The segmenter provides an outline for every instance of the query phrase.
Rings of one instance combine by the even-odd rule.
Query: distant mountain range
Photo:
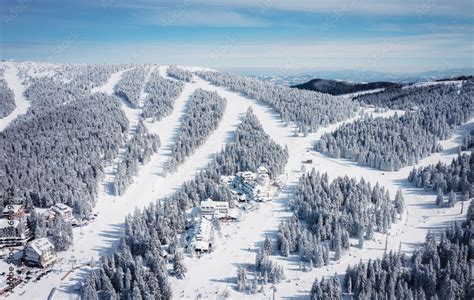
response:
[[[314,79],[305,83],[293,86],[292,87],[300,89],[316,91],[333,95],[339,95],[359,92],[362,91],[394,87],[401,87],[401,84],[392,82],[382,82],[360,83],[354,83],[350,82],[333,80],[321,79]]]
[[[327,71],[311,72],[289,75],[260,75],[249,75],[249,73],[245,72],[247,76],[256,78],[261,80],[274,82],[275,83],[290,86],[298,85],[309,81],[315,78],[320,78],[345,81],[357,83],[380,82],[378,81],[387,82],[408,83],[424,81],[429,81],[463,76],[470,76],[474,75],[474,68],[461,68],[459,69],[454,69],[438,70],[425,72],[415,73],[399,74],[382,72],[370,71],[342,70],[344,71]],[[271,74],[269,71],[267,74]]]

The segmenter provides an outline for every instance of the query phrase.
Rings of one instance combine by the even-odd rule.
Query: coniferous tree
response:
[[[12,112],[13,112],[16,107],[13,91],[9,88],[7,83],[4,79],[4,69],[0,69],[0,118],[3,118],[7,116]]]
[[[402,190],[400,189],[398,189],[395,198],[394,205],[398,214],[400,215],[403,214],[405,206],[405,202],[403,196]]]
[[[380,118],[367,117],[348,124],[344,124],[332,133],[324,134],[315,145],[315,150],[336,158],[341,157],[353,160],[371,167],[388,171],[397,170],[404,166],[415,164],[421,159],[442,149],[438,142],[450,137],[455,127],[465,122],[472,116],[474,105],[472,99],[474,95],[474,80],[469,80],[463,84],[462,89],[452,88],[419,88],[420,92],[409,96],[416,100],[406,102],[410,107],[401,118],[397,114],[388,118],[378,117]],[[377,96],[379,97],[386,93],[391,93],[388,91]],[[386,102],[390,103],[391,99]]]
[[[320,126],[324,126],[345,120],[357,113],[359,109],[359,103],[340,97],[334,97],[330,95],[311,91],[299,90],[254,79],[233,75],[217,72],[196,72],[196,74],[204,79],[209,81],[213,84],[226,87],[235,92],[240,92],[265,104],[272,106],[280,115],[287,125],[292,121],[298,124],[297,132],[315,132]]]
[[[449,195],[448,206],[449,207],[453,207],[455,206],[457,202],[456,195],[454,192],[455,191],[451,191]]]
[[[170,170],[176,170],[177,166],[183,162],[189,156],[201,145],[202,145],[213,131],[217,129],[224,114],[226,103],[226,99],[222,98],[215,92],[211,92],[199,89],[194,92],[189,101],[187,113],[183,117],[177,136],[176,141],[171,150],[172,151],[168,166]]]
[[[178,252],[175,253],[173,261],[173,270],[177,278],[182,279],[184,279],[185,275],[185,274],[187,271],[186,266],[185,266],[183,261],[183,257],[182,253],[178,251]]]
[[[438,191],[436,199],[436,205],[440,206],[443,205],[444,201],[444,195],[441,189],[438,189]]]
[[[246,270],[242,267],[239,267],[238,271],[237,280],[237,288],[239,291],[243,291],[246,290],[248,282],[247,284]]]
[[[192,81],[193,73],[187,70],[180,68],[176,65],[170,65],[167,70],[167,72],[168,76],[173,77],[179,80],[186,82],[190,82]]]
[[[151,75],[145,87],[147,94],[143,105],[142,114],[143,118],[151,118],[155,121],[159,121],[170,114],[171,114],[176,100],[182,92],[184,85],[182,82],[166,79],[160,76],[159,71],[154,71]]]

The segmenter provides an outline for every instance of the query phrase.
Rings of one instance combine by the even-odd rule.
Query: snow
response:
[[[171,284],[175,297],[186,298],[194,298],[199,295],[203,297],[215,297],[216,293],[222,296],[225,292],[238,293],[233,288],[238,266],[247,264],[254,263],[259,243],[263,241],[266,234],[274,236],[281,220],[291,217],[292,213],[287,210],[288,194],[297,183],[299,179],[302,162],[306,157],[315,140],[324,133],[333,131],[344,122],[321,129],[305,138],[301,137],[294,138],[294,127],[285,127],[283,122],[278,115],[269,107],[259,104],[252,100],[219,87],[210,86],[206,83],[202,88],[214,90],[227,99],[229,103],[242,103],[246,107],[251,106],[266,132],[278,143],[283,146],[288,145],[289,159],[285,172],[288,177],[287,184],[278,198],[272,201],[260,204],[258,209],[245,214],[240,222],[222,225],[222,237],[215,242],[216,247],[215,251],[200,258],[185,257],[185,263],[188,269],[185,279],[181,280],[171,277]],[[386,117],[393,115],[396,111],[390,111],[383,113],[375,113],[373,109],[366,110],[375,116]],[[353,121],[361,116],[357,116],[345,122]],[[261,298],[262,294],[257,294],[256,298]],[[290,292],[287,296],[292,296]],[[205,268],[206,272],[202,272]]]
[[[131,69],[126,69],[114,73],[111,75],[109,79],[104,85],[96,87],[91,89],[91,93],[96,93],[100,92],[105,93],[111,96],[114,92],[114,88],[120,80],[124,72],[125,72]]]
[[[420,87],[424,87],[440,85],[456,85],[457,87],[461,87],[464,82],[463,80],[449,80],[445,81],[431,81],[415,83],[404,87],[402,88],[405,89]]]
[[[6,62],[3,64],[5,67],[4,78],[7,83],[9,88],[13,91],[14,95],[15,102],[16,108],[9,115],[5,117],[0,119],[0,131],[2,131],[10,124],[19,116],[25,114],[30,106],[30,102],[26,98],[24,93],[25,91],[25,86],[23,85],[18,77],[18,70],[16,64],[13,62]]]
[[[90,262],[93,257],[96,262],[100,255],[110,254],[122,235],[123,223],[126,216],[137,208],[142,208],[159,199],[171,194],[186,181],[193,179],[197,171],[206,168],[209,161],[230,139],[251,101],[241,102],[229,100],[220,126],[209,137],[204,144],[200,147],[180,166],[176,172],[163,177],[163,165],[169,158],[175,135],[180,125],[180,118],[185,114],[185,105],[196,88],[215,89],[203,80],[196,80],[195,82],[186,84],[183,92],[177,100],[171,115],[156,123],[145,122],[146,126],[153,132],[159,133],[162,143],[162,147],[157,154],[153,155],[149,163],[140,167],[139,175],[134,178],[135,183],[131,185],[124,195],[116,197],[108,193],[107,182],[100,193],[95,211],[99,212],[98,217],[90,224],[82,228],[74,228],[74,245],[70,250],[59,253],[59,257],[65,259],[54,267],[55,271],[46,276],[39,282],[34,284],[35,290],[31,289],[30,284],[23,288],[16,289],[17,293],[25,291],[25,298],[46,298],[51,288],[56,287],[55,299],[76,299],[78,295],[72,294],[75,284],[83,278],[85,269],[81,269],[68,276],[65,280],[60,280],[69,269],[68,258],[76,259],[78,265]],[[166,73],[166,67],[159,67],[160,74]]]
[[[340,95],[341,97],[346,98],[350,98],[350,99],[354,98],[358,96],[375,93],[380,92],[385,90],[385,88],[377,88],[379,89],[375,89],[362,91],[351,93]]]
[[[171,115],[156,123],[144,122],[149,130],[160,135],[162,146],[158,153],[152,156],[150,162],[139,168],[139,174],[125,194],[119,197],[113,196],[108,189],[110,182],[106,179],[102,186],[95,211],[99,212],[98,217],[90,224],[74,230],[74,246],[69,250],[58,254],[63,261],[54,266],[55,270],[36,283],[30,283],[24,288],[15,289],[15,293],[25,292],[24,299],[46,298],[52,288],[57,288],[53,299],[78,299],[72,290],[88,271],[88,267],[80,268],[62,280],[69,270],[68,259],[75,259],[79,265],[95,260],[101,255],[110,254],[121,236],[125,217],[137,208],[141,208],[176,191],[182,183],[193,178],[198,171],[206,167],[210,159],[231,140],[238,124],[250,105],[266,132],[279,144],[288,147],[290,157],[283,176],[287,177],[286,186],[274,201],[259,204],[257,209],[242,214],[241,221],[222,225],[222,234],[216,238],[215,251],[200,258],[184,257],[188,272],[182,281],[170,276],[174,298],[196,298],[200,295],[211,299],[230,291],[231,298],[271,298],[270,286],[266,286],[267,294],[248,295],[240,294],[234,289],[238,265],[254,263],[257,248],[266,235],[274,237],[280,222],[293,214],[287,209],[288,195],[299,180],[304,159],[313,159],[313,167],[322,172],[327,172],[330,178],[346,175],[359,178],[363,177],[373,184],[377,182],[389,189],[392,198],[399,187],[404,188],[404,196],[409,214],[391,228],[388,240],[388,249],[398,250],[401,242],[401,251],[410,252],[422,242],[428,229],[437,230],[443,228],[451,221],[462,218],[467,210],[466,205],[463,215],[459,213],[461,203],[453,208],[437,208],[434,204],[436,195],[410,186],[406,178],[412,167],[407,167],[397,172],[385,172],[361,166],[343,159],[332,159],[311,151],[312,145],[323,133],[335,130],[340,124],[335,124],[304,137],[293,137],[294,126],[285,127],[279,116],[269,107],[220,87],[213,86],[195,76],[193,83],[187,83],[182,93],[177,100]],[[227,99],[227,106],[221,124],[197,150],[173,173],[163,177],[163,165],[169,158],[172,146],[189,98],[197,88],[214,91]],[[379,257],[384,253],[385,236],[375,233],[375,240],[366,242],[363,250],[352,248],[350,254],[344,253],[340,262],[327,267],[314,268],[312,272],[300,272],[296,256],[286,258],[275,256],[271,258],[284,267],[287,280],[277,285],[276,298],[292,297],[306,298],[314,278],[344,272],[347,266],[366,259]],[[459,128],[453,138],[443,142],[444,150],[421,161],[418,165],[426,165],[441,160],[448,163],[457,155],[456,148],[461,142],[462,133],[474,129],[474,118]],[[122,73],[118,72],[111,76],[110,81],[96,90],[111,94]],[[365,111],[384,118],[393,115],[394,111],[375,113],[372,107]],[[139,108],[132,113],[124,106],[128,119],[134,121]],[[158,66],[159,73],[166,78],[166,66]],[[357,116],[345,122],[353,121],[361,116]],[[306,171],[311,170],[307,164]]]

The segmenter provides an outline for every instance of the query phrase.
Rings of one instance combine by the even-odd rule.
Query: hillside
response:
[[[4,69],[5,89],[11,90],[16,108],[0,122],[0,208],[18,207],[18,234],[26,228],[29,235],[15,250],[20,255],[31,240],[50,241],[57,259],[51,265],[40,267],[21,262],[14,266],[17,280],[8,292],[19,299],[76,298],[81,294],[83,299],[163,299],[194,298],[267,299],[276,286],[275,298],[305,299],[310,295],[321,295],[330,291],[336,300],[347,291],[362,294],[363,289],[354,283],[341,285],[333,275],[343,275],[361,261],[381,259],[390,251],[412,252],[414,246],[421,246],[429,232],[441,232],[449,224],[465,219],[472,186],[472,156],[467,156],[472,149],[474,81],[470,80],[418,83],[355,97],[338,97],[314,91],[301,90],[252,78],[222,73],[204,68],[147,64],[97,65],[70,65],[15,62],[4,62],[0,69]],[[326,88],[340,88],[342,83],[347,92],[353,92],[357,85],[323,79]],[[433,274],[443,280],[443,270],[434,268]],[[2,259],[0,269],[8,268],[9,260]],[[58,208],[70,213],[57,217]],[[464,284],[460,278],[452,278],[454,284]],[[6,283],[7,277],[0,274],[0,284]],[[351,271],[354,280],[362,275]],[[461,262],[473,254],[463,254]]]
[[[291,87],[299,89],[314,91],[334,95],[339,95],[352,93],[370,90],[387,88],[394,87],[400,87],[401,85],[397,83],[391,82],[384,82],[358,83],[354,83],[343,81],[332,80],[324,79],[314,79],[305,83],[293,86]]]

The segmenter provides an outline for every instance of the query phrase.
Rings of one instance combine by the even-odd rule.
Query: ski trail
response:
[[[12,123],[17,117],[27,113],[30,106],[30,102],[26,99],[25,94],[25,86],[21,82],[17,75],[18,69],[14,62],[5,62],[4,78],[7,83],[8,87],[13,91],[14,95],[15,103],[16,107],[9,115],[5,117],[0,119],[0,131],[2,131]]]
[[[95,221],[84,227],[74,229],[74,245],[70,250],[57,254],[65,260],[54,267],[56,271],[51,273],[34,286],[39,288],[33,293],[28,287],[19,289],[19,293],[25,291],[25,297],[36,298],[41,297],[46,299],[51,287],[56,287],[55,299],[63,299],[72,296],[74,286],[80,282],[88,271],[84,269],[78,270],[69,275],[67,280],[61,280],[72,265],[68,262],[70,258],[75,259],[77,265],[87,263],[92,260],[97,261],[100,255],[106,255],[112,253],[115,246],[123,234],[123,226],[125,218],[137,208],[141,209],[152,203],[174,193],[186,181],[193,179],[198,171],[207,167],[208,163],[215,153],[220,152],[224,145],[231,139],[233,134],[248,106],[244,103],[229,100],[223,118],[219,126],[197,150],[182,164],[178,167],[177,171],[164,178],[163,173],[163,165],[169,158],[171,147],[175,141],[175,135],[180,125],[180,121],[185,112],[186,103],[195,89],[203,87],[204,81],[196,81],[192,83],[187,83],[181,95],[176,101],[171,115],[155,123],[145,122],[150,131],[158,133],[163,144],[158,153],[154,154],[146,165],[139,167],[139,173],[124,195],[115,197],[101,188],[95,210],[99,213]]]
[[[146,84],[147,84],[151,73],[155,69],[154,65],[147,69],[147,74],[144,80],[144,84],[141,90],[137,108],[132,108],[128,102],[122,98],[117,96],[120,100],[122,105],[121,106],[122,110],[125,114],[129,122],[129,126],[127,134],[127,139],[126,143],[128,143],[136,131],[138,123],[141,118],[143,104],[147,95],[145,92]],[[118,164],[123,158],[126,149],[125,145],[119,149],[119,154],[109,165],[104,168],[104,172],[105,176],[102,183],[104,188],[107,193],[114,193],[113,184],[117,169]],[[131,69],[126,69],[112,74],[107,83],[100,87],[98,91],[100,92],[104,92],[110,95],[114,94],[114,88],[121,79],[124,72],[125,72]]]
[[[301,168],[302,162],[315,141],[325,132],[331,132],[344,123],[354,121],[362,116],[359,115],[340,123],[331,125],[305,137],[294,137],[294,126],[286,127],[280,117],[271,107],[261,104],[256,101],[227,90],[221,87],[214,86],[199,78],[194,78],[206,90],[215,91],[221,96],[227,99],[228,103],[238,103],[245,108],[252,107],[254,113],[258,118],[265,132],[270,135],[272,139],[283,147],[287,146],[289,151],[289,159],[284,171],[288,177],[287,186],[275,200],[262,204],[258,210],[244,213],[244,219],[239,222],[222,226],[222,242],[217,242],[217,247],[212,253],[204,255],[200,258],[184,257],[188,272],[185,279],[181,280],[171,277],[170,279],[175,297],[183,298],[200,296],[214,298],[218,294],[222,296],[226,290],[230,292],[233,288],[228,286],[234,284],[238,266],[254,263],[258,244],[263,241],[266,234],[275,238],[277,227],[281,220],[291,217],[292,213],[286,209],[287,205],[287,194],[291,192],[292,187],[296,185],[301,175]],[[374,113],[373,108],[365,111],[375,116],[387,117],[393,115],[396,111],[389,111],[385,113]]]
[[[328,158],[311,150],[314,144],[324,133],[333,131],[343,123],[352,122],[361,117],[356,116],[346,121],[323,128],[305,137],[293,137],[294,127],[285,127],[279,115],[269,107],[225,89],[204,83],[202,88],[216,91],[230,102],[240,102],[252,107],[266,133],[270,135],[275,142],[288,147],[289,159],[285,169],[288,179],[286,187],[274,201],[260,205],[260,209],[243,214],[245,219],[239,222],[222,226],[222,238],[217,243],[215,251],[200,258],[185,256],[185,262],[188,269],[185,279],[181,280],[171,277],[174,297],[182,298],[202,296],[212,298],[230,293],[231,297],[260,298],[273,296],[267,285],[267,293],[253,295],[241,294],[237,296],[234,287],[238,267],[254,263],[258,247],[267,235],[275,239],[279,223],[293,215],[287,208],[288,196],[302,174],[303,160],[313,159],[313,164],[305,166],[307,172],[314,166],[319,172],[327,172],[331,180],[338,176],[362,177],[373,184],[378,182],[389,190],[392,200],[399,186],[404,188],[404,197],[410,214],[391,226],[387,246],[388,250],[411,252],[415,246],[424,241],[427,231],[446,227],[446,223],[463,217],[459,212],[461,204],[451,209],[437,209],[434,205],[435,195],[407,185],[406,179],[412,167],[407,167],[397,172],[385,172],[360,166],[353,162]],[[277,297],[299,297],[306,300],[314,279],[343,273],[349,264],[356,264],[361,259],[380,257],[384,254],[386,235],[376,233],[373,241],[366,241],[363,250],[352,247],[349,253],[345,253],[339,262],[331,261],[330,267],[314,268],[312,272],[299,272],[299,257],[294,255],[289,257],[271,256],[273,260],[284,267],[287,279],[278,285]],[[425,165],[441,160],[449,163],[456,155],[456,147],[460,142],[463,132],[467,132],[474,127],[474,119],[459,128],[453,138],[441,142],[445,150],[422,160],[419,165]],[[383,113],[374,113],[373,109],[365,110],[374,116],[387,117],[392,116],[395,112],[401,115],[401,111],[390,111]],[[467,210],[467,205],[464,210],[464,215]]]
[[[113,73],[105,84],[91,89],[91,93],[96,93],[100,92],[105,93],[109,95],[111,95],[114,93],[114,89],[117,84],[121,79],[123,74],[124,73],[131,69],[126,69]]]
[[[74,229],[74,246],[69,250],[58,254],[64,261],[54,266],[54,271],[35,284],[35,291],[30,290],[30,284],[18,289],[18,293],[25,291],[25,298],[46,298],[51,288],[57,287],[54,299],[75,298],[73,287],[80,282],[88,271],[84,268],[75,271],[64,280],[60,279],[66,274],[70,267],[69,258],[75,259],[78,265],[97,260],[100,255],[110,254],[123,234],[123,225],[125,217],[137,208],[141,208],[176,191],[185,181],[193,179],[196,173],[206,167],[213,154],[220,151],[225,144],[230,141],[248,106],[252,107],[266,132],[278,143],[283,146],[288,145],[290,157],[285,171],[288,175],[287,187],[276,200],[262,206],[260,210],[247,213],[242,222],[222,226],[223,239],[216,251],[199,259],[186,257],[186,264],[189,270],[184,281],[170,277],[175,298],[188,296],[195,299],[199,294],[213,298],[227,290],[234,294],[233,288],[238,264],[254,262],[256,243],[261,242],[266,234],[274,235],[280,221],[292,214],[286,210],[288,193],[301,175],[302,160],[314,156],[314,166],[319,170],[328,172],[331,177],[344,173],[359,178],[362,170],[371,176],[368,180],[372,182],[379,181],[389,189],[393,198],[397,186],[393,186],[393,179],[383,183],[381,178],[390,178],[375,170],[356,166],[343,160],[334,160],[326,158],[315,158],[318,154],[310,151],[315,140],[323,133],[336,129],[341,124],[335,124],[304,137],[293,138],[294,127],[284,127],[278,115],[271,109],[254,101],[210,84],[195,77],[193,83],[187,83],[182,93],[176,101],[172,113],[157,123],[144,122],[151,133],[159,133],[162,143],[162,148],[152,156],[150,162],[140,167],[138,176],[123,196],[115,197],[101,189],[95,211],[100,212],[96,220],[85,227]],[[221,124],[199,148],[173,173],[163,178],[163,164],[168,160],[176,132],[179,127],[188,99],[197,88],[215,91],[227,99],[227,106]],[[331,275],[340,270],[322,268],[306,273],[296,271],[294,258],[271,257],[284,267],[290,282],[283,282],[278,285],[277,296],[306,296],[315,277],[325,272]],[[368,241],[362,252],[371,257],[378,257],[381,247],[378,241],[374,241],[375,250],[370,249]],[[405,194],[408,207],[416,206],[417,197],[410,198]],[[412,227],[417,219],[410,211],[409,223]],[[161,75],[167,78],[165,65],[158,68]],[[389,241],[389,249],[397,247],[395,239]],[[387,116],[394,113],[390,112],[373,115]],[[325,168],[321,168],[324,162],[333,163]],[[333,266],[346,266],[349,261]],[[361,116],[357,116],[347,121],[353,121]],[[262,294],[258,294],[253,297],[262,298]],[[424,200],[431,203],[430,196]],[[422,242],[424,236],[416,240]],[[353,258],[344,256],[343,260]]]
[[[278,258],[278,262],[285,268],[287,279],[278,285],[278,297],[292,297],[292,299],[307,299],[313,282],[317,276],[320,280],[323,276],[344,275],[347,266],[358,264],[360,260],[366,261],[370,259],[381,258],[386,251],[402,251],[410,257],[415,249],[421,246],[428,231],[441,232],[451,223],[465,220],[467,209],[470,203],[464,203],[464,208],[461,214],[463,203],[458,203],[454,208],[441,208],[435,205],[436,192],[425,192],[421,189],[412,186],[407,180],[408,175],[414,166],[405,167],[395,172],[387,172],[361,166],[354,162],[344,159],[335,159],[329,158],[320,153],[311,151],[306,157],[313,159],[315,168],[319,171],[328,173],[331,180],[338,176],[348,176],[360,179],[362,177],[373,185],[377,182],[389,190],[392,200],[398,188],[402,188],[406,206],[406,212],[402,219],[393,224],[387,236],[376,232],[372,241],[365,241],[363,249],[352,247],[344,253],[339,262],[331,261],[331,265],[320,268],[316,268],[311,272],[299,272],[299,262],[297,256],[291,256],[287,258]],[[464,133],[474,129],[474,117],[465,124],[459,127],[452,138],[441,142],[445,150],[433,154],[419,162],[416,167],[425,166],[441,161],[449,164],[457,155],[457,148],[460,144]],[[351,243],[357,246],[357,241],[353,238]],[[387,250],[384,249],[387,241]],[[298,288],[294,290],[297,282]]]

